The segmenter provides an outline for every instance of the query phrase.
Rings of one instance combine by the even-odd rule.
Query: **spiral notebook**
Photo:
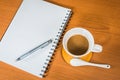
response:
[[[16,14],[8,28],[1,41],[0,42],[0,61],[4,62],[12,66],[27,72],[34,75],[42,78],[44,74],[56,47],[61,35],[64,30],[69,19],[71,13],[71,9],[70,9],[53,4],[45,1],[39,0],[24,0],[18,10]],[[36,51],[32,54],[24,59],[19,61],[16,61],[16,59],[28,51],[32,49],[42,43],[48,40],[52,38],[53,42],[44,48]]]

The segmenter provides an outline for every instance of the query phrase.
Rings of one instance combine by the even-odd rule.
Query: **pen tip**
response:
[[[20,59],[21,58],[17,58],[16,61],[19,61]]]

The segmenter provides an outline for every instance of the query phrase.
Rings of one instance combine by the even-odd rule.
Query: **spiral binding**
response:
[[[46,62],[45,60],[44,65],[41,71],[40,76],[43,77],[44,77],[45,72],[47,68],[48,67],[54,52],[56,48],[60,38],[64,30],[66,25],[67,25],[69,18],[71,15],[71,10],[68,9],[66,14],[63,20],[63,22],[62,22],[57,35],[56,36],[56,37],[53,43],[55,43],[51,46],[53,47],[51,48],[48,56],[47,57]]]

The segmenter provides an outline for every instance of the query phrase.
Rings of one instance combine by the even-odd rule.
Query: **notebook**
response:
[[[62,33],[63,32],[68,21],[71,13],[71,9],[70,9],[60,6],[44,1],[40,0],[23,0],[23,1],[17,12],[7,30],[5,34],[0,42],[0,61],[4,62],[10,65],[27,72],[34,75],[42,78],[44,74],[56,47]],[[42,43],[48,40],[51,39],[53,40],[51,44],[42,49],[40,49],[36,51],[32,54],[22,60],[18,61],[16,61],[16,59],[28,51],[32,49]]]

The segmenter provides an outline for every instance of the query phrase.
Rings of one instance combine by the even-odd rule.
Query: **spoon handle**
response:
[[[80,59],[71,59],[70,64],[73,66],[87,66],[85,65],[90,66],[94,66],[104,68],[109,69],[111,66],[108,64],[100,64],[88,62]]]
[[[108,64],[101,64],[89,63],[85,64],[87,65],[94,66],[104,68],[109,69],[110,67],[110,65]]]

